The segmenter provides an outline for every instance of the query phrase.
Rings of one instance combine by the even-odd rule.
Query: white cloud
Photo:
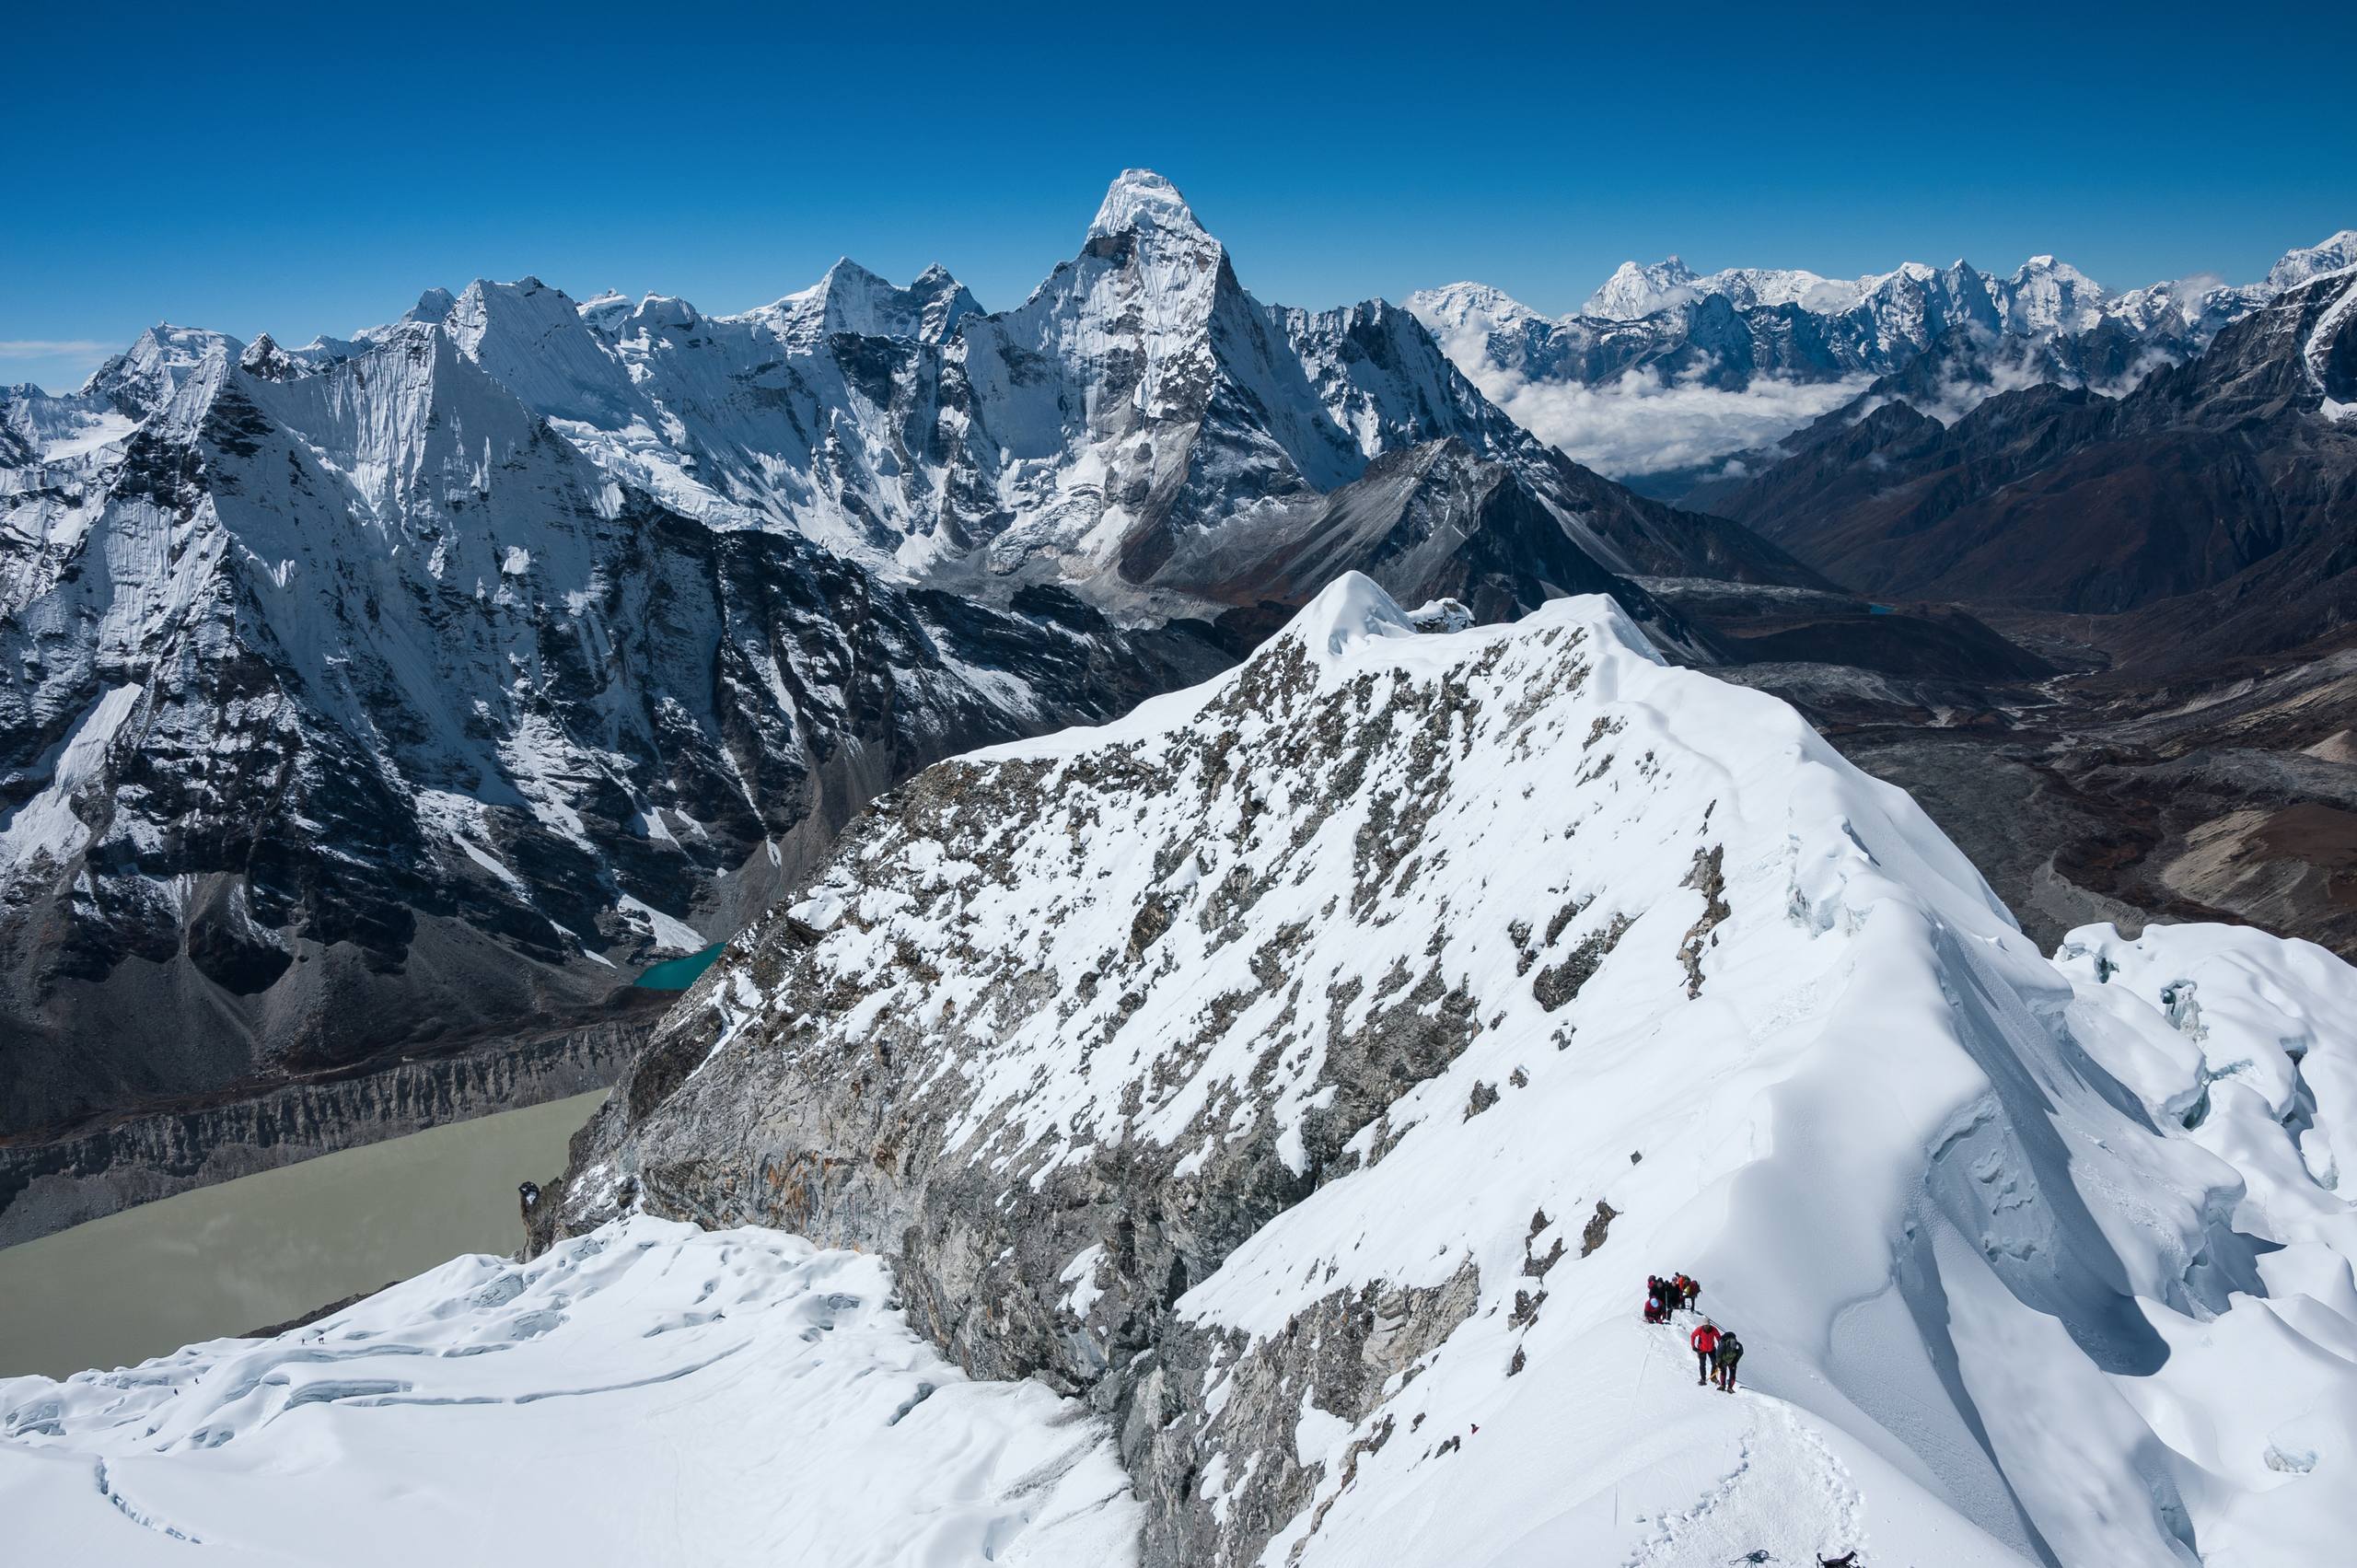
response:
[[[0,340],[0,360],[86,356],[102,356],[112,352],[116,345],[87,340]]]
[[[1682,379],[1666,380],[1650,370],[1631,369],[1614,381],[1596,385],[1533,381],[1486,358],[1477,339],[1447,342],[1444,345],[1481,391],[1527,429],[1583,464],[1615,478],[1662,472],[1705,463],[1732,453],[1773,443],[1859,395],[1873,379],[1865,375],[1820,384],[1757,377],[1746,390],[1732,391]]]

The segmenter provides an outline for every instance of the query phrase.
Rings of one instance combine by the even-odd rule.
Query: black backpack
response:
[[[1732,1331],[1722,1334],[1717,1353],[1717,1359],[1730,1365],[1740,1360],[1744,1348],[1739,1339]]]

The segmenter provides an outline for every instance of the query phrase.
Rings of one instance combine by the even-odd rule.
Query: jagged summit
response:
[[[24,611],[0,620],[0,793],[113,801],[103,827],[44,839],[0,921],[45,923],[0,972],[0,1028],[73,1032],[60,975],[111,997],[183,982],[212,999],[203,1051],[166,1050],[122,1028],[41,1056],[60,1092],[23,1097],[32,1124],[87,1106],[76,1094],[195,1094],[277,1059],[349,974],[389,1030],[432,1014],[456,1028],[567,1016],[621,980],[655,911],[659,932],[729,929],[871,795],[950,749],[1121,706],[1235,654],[1219,619],[1306,600],[1341,571],[1364,568],[1405,603],[1452,597],[1486,620],[1577,591],[1643,597],[1631,574],[1811,580],[1795,563],[1724,524],[1643,503],[1543,448],[1480,394],[1407,312],[1379,303],[1323,312],[1255,300],[1168,180],[1131,170],[1109,192],[1093,238],[1019,308],[991,315],[940,265],[900,285],[845,258],[808,287],[742,315],[710,316],[663,294],[576,299],[532,276],[426,291],[399,322],[291,352],[167,328],[145,336],[78,400],[10,405],[0,451],[0,592]],[[274,693],[248,759],[299,758],[300,788],[269,791],[202,763],[211,693],[257,690]],[[85,727],[98,783],[59,777],[62,742]],[[249,879],[243,846],[260,837],[288,863]],[[177,953],[164,980],[128,958]],[[119,712],[109,693],[129,681],[146,694]],[[830,628],[826,606],[867,607]]]
[[[1643,266],[1632,261],[1624,261],[1585,304],[1582,314],[1603,319],[1634,320],[1689,299],[1696,276],[1676,254],[1660,262]]]
[[[2342,229],[2313,247],[2294,249],[2279,261],[2268,274],[2267,286],[2279,291],[2293,288],[2318,276],[2357,266],[2357,229]]]
[[[978,301],[947,270],[935,262],[903,288],[846,256],[839,259],[816,284],[751,311],[721,319],[754,323],[799,353],[812,352],[825,338],[840,332],[866,337],[902,338],[932,343],[944,343],[962,318],[981,312]]]
[[[1144,169],[1126,169],[1112,181],[1086,233],[1089,238],[1108,238],[1140,230],[1172,230],[1208,238],[1176,185],[1156,172]]]

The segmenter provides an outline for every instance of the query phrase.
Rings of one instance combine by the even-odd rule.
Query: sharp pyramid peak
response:
[[[1125,168],[1110,184],[1088,231],[1091,239],[1146,229],[1202,234],[1205,233],[1176,185],[1162,175],[1149,169]]]

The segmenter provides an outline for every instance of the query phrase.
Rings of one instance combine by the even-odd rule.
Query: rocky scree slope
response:
[[[1104,1412],[1139,1497],[1148,1563],[1692,1560],[1723,1545],[1907,1562],[2163,1563],[2328,1539],[2357,1434],[2357,1307],[2340,1167],[2351,1114],[2351,972],[2323,953],[2267,939],[2255,1002],[2205,1048],[2183,1016],[2104,990],[2132,967],[2110,932],[2084,933],[2077,984],[2027,945],[1976,873],[1903,795],[1851,769],[1783,703],[1665,665],[1608,600],[1562,599],[1515,624],[1437,633],[1355,575],[1333,586],[1237,671],[1117,722],[945,762],[877,801],[806,896],[741,935],[661,1028],[540,1207],[537,1246],[636,1208],[714,1226],[759,1222],[887,1254],[913,1322],[976,1376],[1038,1378]],[[1662,1266],[1688,1267],[1746,1336],[1762,1400],[1683,1392],[1679,1344],[1635,1322],[1637,1281]]]

